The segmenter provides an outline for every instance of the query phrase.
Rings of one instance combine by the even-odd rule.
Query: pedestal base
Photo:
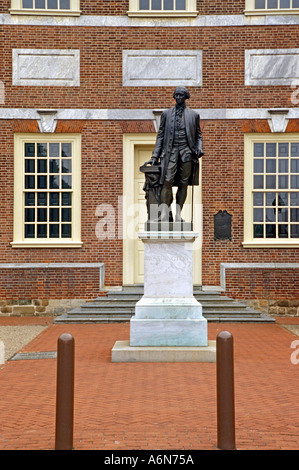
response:
[[[207,320],[203,317],[195,319],[188,318],[164,319],[141,319],[132,317],[130,321],[130,346],[159,346],[163,347],[168,346],[195,346],[193,347],[207,346],[208,342],[207,337]]]
[[[156,298],[143,296],[135,305],[135,319],[197,319],[202,318],[202,305],[193,297],[158,297]]]
[[[135,314],[130,321],[130,342],[117,342],[112,351],[112,362],[134,362],[138,361],[147,362],[215,362],[215,356],[216,352],[214,344],[208,342],[207,321],[202,315],[202,305],[193,297],[193,243],[198,234],[180,228],[173,226],[171,231],[152,230],[139,234],[139,238],[144,242],[144,295],[135,305]]]
[[[158,231],[159,232],[167,232],[167,233],[171,232],[176,231],[182,232],[187,231],[191,232],[193,230],[193,226],[192,222],[184,222],[186,221],[178,222],[165,222],[150,221],[146,222],[144,227],[146,232]]]
[[[112,362],[207,362],[212,363],[216,362],[216,341],[208,341],[208,345],[205,347],[131,347],[129,341],[117,341],[112,350]]]

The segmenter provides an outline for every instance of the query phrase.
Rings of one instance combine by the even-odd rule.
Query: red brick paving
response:
[[[75,339],[75,393],[74,448],[78,450],[122,450],[185,449],[214,450],[217,444],[216,399],[216,365],[212,363],[110,363],[111,350],[115,341],[129,339],[129,324],[70,325],[52,324],[21,351],[27,352],[56,351],[58,337],[64,332],[71,333]],[[236,442],[238,450],[288,449],[294,450],[299,448],[299,365],[292,364],[290,359],[293,351],[290,344],[299,337],[280,326],[284,324],[299,324],[299,319],[281,319],[275,324],[210,323],[208,328],[209,339],[213,340],[221,330],[229,330],[234,336],[235,368]],[[54,449],[55,436],[56,359],[39,359],[31,360],[9,361],[0,367],[0,388],[1,392],[0,411],[1,420],[0,437],[0,449],[27,450]],[[6,324],[2,317],[0,324]]]
[[[21,317],[17,316],[0,316],[0,326],[8,326],[35,325],[48,325],[53,324],[55,318],[51,317],[39,317],[35,316],[29,317],[25,316]]]

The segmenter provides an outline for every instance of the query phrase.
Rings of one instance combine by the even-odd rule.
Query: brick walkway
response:
[[[216,406],[216,365],[212,363],[110,363],[110,353],[115,341],[129,339],[129,324],[71,325],[51,325],[21,351],[26,352],[56,351],[58,337],[66,331],[75,337],[75,395],[74,448],[78,450],[85,449],[123,450],[184,449],[216,449],[217,439]],[[209,339],[214,340],[220,331],[227,330],[234,335],[235,369],[236,438],[237,448],[241,450],[250,449],[299,449],[299,366],[291,363],[292,342],[299,339],[295,334],[282,326],[288,324],[299,324],[299,319],[279,319],[276,324],[247,324],[209,323]],[[17,360],[0,365],[0,388],[1,392],[0,411],[1,420],[0,437],[0,449],[53,449],[55,436],[56,359]],[[52,323],[49,319],[2,319],[0,324],[26,324],[30,321]]]

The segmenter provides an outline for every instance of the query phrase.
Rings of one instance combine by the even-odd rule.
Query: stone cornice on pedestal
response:
[[[191,231],[149,231],[145,232],[138,233],[138,237],[144,242],[150,241],[152,242],[156,241],[160,243],[164,241],[167,242],[175,241],[176,242],[184,242],[188,241],[193,242],[199,235],[199,233]]]

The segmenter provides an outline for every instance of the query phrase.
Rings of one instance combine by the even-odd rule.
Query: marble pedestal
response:
[[[130,322],[130,341],[117,341],[112,350],[112,362],[132,362],[136,361],[149,362],[164,361],[171,362],[194,361],[215,362],[216,352],[216,343],[208,341],[207,326],[207,321],[202,314],[202,306],[193,295],[193,244],[198,234],[191,231],[157,231],[151,230],[138,234],[144,245],[144,296],[136,303],[135,313]]]

